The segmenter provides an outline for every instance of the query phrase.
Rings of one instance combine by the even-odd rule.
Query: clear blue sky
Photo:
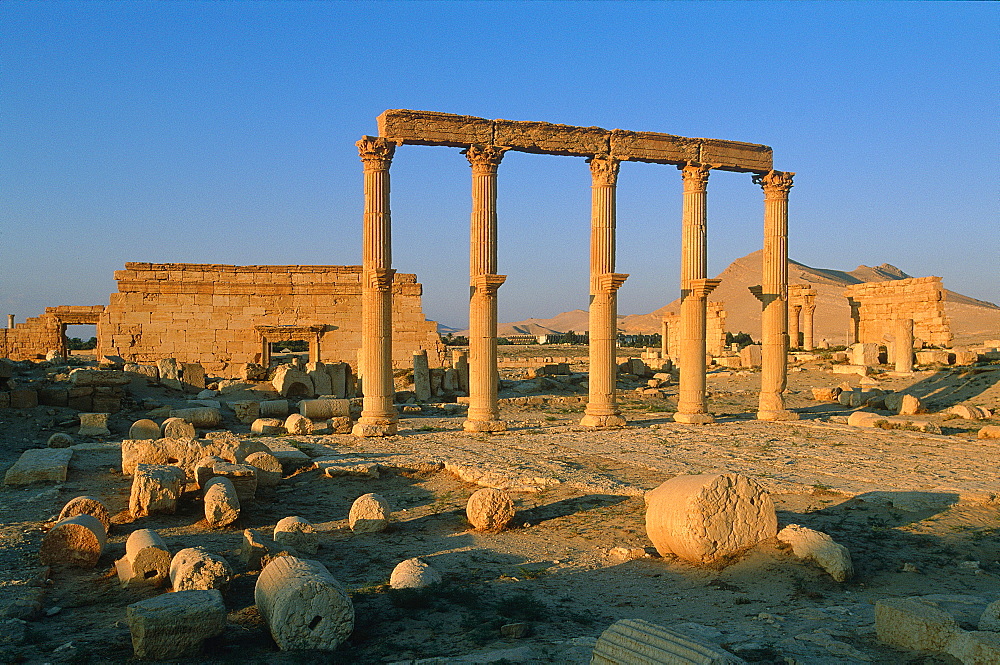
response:
[[[405,108],[747,141],[773,146],[776,169],[798,172],[791,196],[790,257],[814,267],[845,269],[888,262],[915,276],[941,275],[948,289],[1000,303],[1000,159],[1000,5],[984,2],[584,2],[24,3],[0,2],[0,314],[15,313],[19,322],[55,304],[107,304],[115,270],[128,261],[258,264],[359,264],[363,177],[354,142],[376,132],[375,117],[384,109]],[[590,172],[582,159],[509,153],[499,173],[500,272],[510,275],[499,296],[502,322],[587,307]],[[392,170],[395,267],[423,281],[426,316],[457,327],[467,323],[470,168],[456,149],[405,146],[397,150]],[[625,163],[619,179],[619,271],[633,274],[620,293],[620,313],[647,313],[678,295],[681,183],[674,167]],[[709,273],[761,246],[762,194],[746,174],[715,173],[709,183]]]

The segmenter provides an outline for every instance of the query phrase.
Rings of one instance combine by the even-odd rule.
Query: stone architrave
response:
[[[762,360],[761,385],[757,418],[761,420],[796,420],[799,416],[785,408],[783,393],[787,385],[788,327],[787,292],[788,195],[792,185],[794,172],[773,171],[753,176],[754,182],[762,187],[764,195],[764,240],[762,258],[762,282],[759,294],[754,292],[762,304]]]
[[[497,274],[497,174],[505,149],[491,145],[472,145],[464,151],[472,170],[472,208],[470,226],[470,263],[469,410],[462,429],[469,432],[497,432],[506,430],[506,423],[500,419],[498,399],[497,342],[497,293],[507,276]]]
[[[414,391],[417,401],[425,403],[431,401],[431,396],[430,373],[426,349],[413,353],[413,377]]]
[[[590,253],[589,368],[589,393],[588,404],[580,425],[591,427],[624,427],[625,421],[617,407],[616,400],[617,291],[628,276],[615,273],[616,236],[616,186],[620,163],[608,155],[598,155],[589,160],[592,178],[592,197]]]
[[[362,338],[360,372],[364,379],[362,413],[352,431],[355,436],[363,437],[392,435],[396,433],[398,416],[393,404],[394,392],[392,369],[392,287],[394,271],[391,266],[391,227],[389,185],[389,170],[395,147],[394,143],[385,139],[366,136],[356,143],[364,166],[364,211],[362,297]]]
[[[681,166],[683,189],[681,268],[680,339],[679,359],[680,371],[677,412],[673,415],[676,422],[695,424],[706,424],[714,422],[714,418],[707,412],[706,395],[706,329],[707,297],[720,281],[707,279],[707,186],[711,165],[689,162]]]

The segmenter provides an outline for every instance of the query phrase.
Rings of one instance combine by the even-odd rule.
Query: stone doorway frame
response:
[[[271,353],[270,344],[283,341],[309,340],[309,363],[320,362],[320,348],[322,334],[331,327],[324,324],[312,324],[310,325],[279,325],[275,326],[259,325],[253,327],[259,336],[261,345],[260,363],[265,369],[270,367]]]
[[[70,325],[94,325],[97,344],[94,349],[95,355],[100,347],[100,330],[99,321],[103,312],[92,312],[94,311],[81,312],[65,311],[65,307],[55,308],[52,314],[58,327],[59,341],[60,346],[59,352],[63,358],[69,358],[68,340],[66,334],[67,327]]]

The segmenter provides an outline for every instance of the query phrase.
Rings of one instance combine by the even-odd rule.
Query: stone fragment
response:
[[[740,351],[741,366],[744,368],[753,368],[760,367],[762,362],[762,349],[761,345],[756,344],[752,344],[744,347]]]
[[[115,564],[120,583],[124,587],[147,585],[160,586],[168,578],[171,556],[162,538],[152,529],[139,529],[130,534],[126,542],[126,552],[124,557],[118,560]]]
[[[861,411],[857,411],[848,416],[848,424],[852,426],[907,430],[941,434],[941,429],[937,424],[929,421],[917,420],[901,416],[883,416],[879,414]]]
[[[305,453],[290,443],[279,439],[269,439],[267,446],[267,451],[274,455],[280,462],[284,474],[289,474],[298,469],[313,465],[312,459]]]
[[[246,457],[245,464],[252,466],[256,469],[257,487],[272,487],[280,483],[282,475],[282,467],[280,461],[272,454],[265,452],[256,452]]]
[[[175,409],[170,412],[170,418],[180,418],[197,428],[207,428],[219,426],[222,422],[222,415],[219,409],[210,407],[194,407],[196,408]]]
[[[442,578],[439,572],[425,562],[418,558],[412,558],[399,563],[393,570],[390,577],[390,585],[392,589],[415,588],[424,588],[441,582]]]
[[[182,388],[188,392],[198,392],[205,389],[206,385],[206,375],[205,370],[199,363],[183,363],[181,367]]]
[[[157,363],[160,381],[163,385],[178,390],[182,388],[180,380],[180,369],[176,359],[172,358],[160,358]]]
[[[200,489],[205,489],[208,481],[214,477],[214,467],[217,462],[225,462],[226,460],[217,456],[206,456],[197,462],[194,469],[194,475],[195,481]]]
[[[204,487],[203,498],[205,519],[211,527],[225,526],[233,523],[240,516],[240,504],[236,490],[230,480],[225,477],[216,476],[208,480]]]
[[[296,396],[303,397],[310,397],[316,395],[311,377],[305,372],[287,364],[278,366],[271,381],[275,391],[282,397]]]
[[[794,524],[790,524],[777,533],[778,540],[791,546],[796,557],[813,560],[838,582],[843,582],[852,577],[854,572],[851,556],[846,547],[835,542],[828,534]]]
[[[947,653],[957,659],[964,665],[995,665],[1000,662],[1000,633],[989,631],[962,631],[948,644]]]
[[[222,633],[225,628],[227,612],[220,592],[216,589],[206,590],[188,590],[158,595],[126,607],[126,621],[130,630],[134,653],[137,658],[153,660],[164,660],[197,656],[205,640]]]
[[[70,382],[75,386],[104,387],[115,387],[127,385],[131,383],[131,378],[125,372],[116,370],[98,370],[79,368],[75,368],[70,372],[69,377]]]
[[[431,388],[430,371],[426,349],[413,353],[413,381],[415,398],[419,402],[429,402],[431,399]]]
[[[279,556],[297,556],[299,552],[286,544],[280,544],[253,529],[244,529],[242,541],[238,556],[240,563],[250,570],[259,570],[273,558]]]
[[[166,513],[173,514],[176,510],[176,504],[180,494],[185,475],[183,470],[176,466],[164,465],[138,464],[135,469],[130,495],[129,510],[134,517],[141,517],[156,513]]]
[[[267,435],[282,434],[286,433],[284,426],[283,421],[277,418],[258,418],[251,424],[251,432],[255,434],[263,434]]]
[[[131,439],[144,439],[151,440],[160,438],[160,427],[155,421],[147,419],[141,419],[134,422],[130,428],[128,438]]]
[[[947,413],[955,415],[962,419],[973,420],[980,420],[989,418],[992,415],[988,409],[972,405],[965,405],[961,404],[950,407],[947,411]]]
[[[43,565],[81,567],[91,568],[95,566],[102,553],[106,543],[106,534],[103,524],[95,517],[84,513],[58,522],[44,536],[40,547],[39,556]]]
[[[625,562],[647,557],[648,555],[645,548],[626,547],[622,546],[617,546],[610,549],[607,556],[614,561]]]
[[[978,431],[977,438],[980,439],[1000,439],[1000,426],[990,425],[992,426],[985,426]]]
[[[181,417],[169,417],[161,424],[161,438],[170,439],[193,439],[196,435],[195,427]]]
[[[171,585],[174,591],[217,589],[221,589],[227,586],[232,576],[232,571],[227,561],[221,556],[211,553],[199,547],[184,548],[176,553],[170,562],[169,573]]]
[[[234,412],[236,417],[241,423],[247,424],[251,424],[260,416],[260,402],[251,400],[241,400],[229,403]]]
[[[354,628],[354,609],[349,596],[341,585],[320,562],[282,555],[270,561],[261,572],[257,581],[254,595],[257,608],[269,627],[272,636],[280,650],[306,649],[333,650],[349,637]]]
[[[839,396],[843,391],[838,387],[820,387],[820,388],[811,388],[813,399],[817,401],[832,402],[837,401]]]
[[[313,429],[312,423],[309,418],[298,413],[292,413],[286,419],[283,425],[288,434],[292,434],[307,435],[312,433]]]
[[[35,389],[22,388],[18,388],[6,393],[9,400],[9,407],[16,409],[30,409],[38,406],[38,393]]]
[[[848,350],[849,358],[849,362],[854,365],[869,366],[874,366],[878,364],[879,345],[874,343],[854,343]]]
[[[109,436],[111,433],[107,426],[107,422],[109,415],[108,413],[80,413],[79,418],[81,424],[78,433],[81,436]]]
[[[267,369],[261,365],[256,363],[246,363],[241,366],[240,372],[240,376],[244,381],[255,382],[262,382],[267,380]]]
[[[846,365],[833,365],[831,368],[832,373],[837,374],[856,374],[862,376],[867,376],[869,373],[871,368],[869,366],[856,364],[850,364]]]
[[[982,613],[978,622],[978,629],[981,631],[989,631],[1000,632],[1000,600],[996,600],[988,605]]]
[[[58,517],[58,521],[60,521],[83,514],[89,515],[99,520],[102,524],[106,533],[110,530],[111,521],[109,512],[102,502],[98,499],[92,496],[77,496],[65,504]]]
[[[4,485],[26,485],[38,482],[49,483],[60,483],[65,482],[69,463],[74,453],[71,448],[40,448],[25,450],[18,459],[5,473]]]
[[[259,408],[260,416],[264,418],[284,418],[290,413],[290,408],[288,400],[267,400],[259,403]]]
[[[332,384],[330,376],[324,363],[320,362],[311,362],[306,364],[305,369],[312,381],[314,394],[321,395],[330,395],[332,392]]]
[[[159,382],[159,370],[157,366],[153,365],[146,365],[134,363],[128,363],[124,365],[123,370],[126,374],[135,374],[144,377],[149,384],[155,384]]]
[[[387,528],[391,511],[388,501],[380,495],[373,493],[369,493],[361,496],[353,502],[348,518],[350,527],[356,533],[370,533],[383,531]]]
[[[339,416],[331,418],[327,421],[327,425],[333,433],[346,434],[351,433],[352,429],[352,422],[350,416]]]
[[[182,438],[178,439],[165,438],[156,440],[123,440],[122,445],[122,472],[127,475],[133,473],[136,465],[140,463],[164,464],[169,462],[183,469],[188,478],[195,480],[195,466],[206,456],[216,456],[231,462],[244,461],[248,455],[255,452],[268,451],[268,447],[260,441],[250,438],[238,438],[228,433],[227,436],[205,439]]]
[[[600,635],[592,653],[591,665],[651,665],[655,663],[685,665],[733,665],[746,662],[716,645],[695,639],[686,634],[638,619],[622,619],[613,624]]]
[[[646,493],[646,527],[647,535],[661,555],[674,554],[684,559],[699,563],[709,563],[741,551],[775,535],[777,531],[777,519],[773,503],[768,493],[750,478],[734,473],[677,476]]]
[[[884,643],[901,649],[937,653],[944,652],[949,643],[958,635],[961,630],[954,618],[947,612],[915,598],[885,598],[877,601],[875,605],[875,626],[878,639]]]
[[[330,394],[335,398],[347,398],[347,389],[348,377],[350,373],[350,366],[346,363],[340,362],[327,364],[326,368],[330,378],[331,384]]]
[[[292,548],[296,551],[305,554],[316,554],[319,546],[318,535],[314,526],[302,517],[296,516],[288,516],[278,521],[273,532],[273,541],[279,545]]]
[[[924,412],[924,408],[920,399],[912,395],[900,393],[892,393],[885,396],[884,402],[886,409],[900,415],[911,415]]]
[[[480,488],[471,495],[467,503],[466,512],[467,518],[474,528],[481,531],[501,531],[514,519],[515,511],[513,502],[506,491],[492,488]]]
[[[346,399],[337,399],[319,398],[310,400],[302,400],[299,404],[300,414],[305,417],[311,420],[326,420],[335,417],[350,417],[350,402]]]
[[[244,505],[251,503],[255,498],[257,483],[256,468],[247,464],[234,464],[227,461],[213,463],[211,472],[206,480],[206,486],[210,479],[216,477],[226,477],[232,484],[240,503]]]
[[[72,436],[68,434],[59,432],[61,433],[56,433],[50,436],[47,442],[47,446],[50,448],[66,448],[71,446],[74,444],[74,440]]]

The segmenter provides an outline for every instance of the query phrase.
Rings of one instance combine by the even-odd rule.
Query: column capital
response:
[[[752,176],[753,182],[761,186],[764,192],[766,198],[787,198],[789,191],[793,185],[794,172],[784,172],[772,170],[765,174],[756,174]]]
[[[614,273],[602,273],[604,274],[595,275],[594,284],[597,292],[606,293],[611,293],[615,292],[622,286],[629,276],[628,274]]]
[[[393,284],[395,269],[376,269],[374,270],[368,270],[364,271],[364,285],[372,289],[379,291],[385,291],[390,290]]]
[[[383,171],[388,170],[390,164],[395,150],[395,144],[387,139],[379,137],[364,136],[355,144],[358,148],[360,157],[366,171]]]
[[[787,298],[786,295],[770,293],[763,293],[763,286],[759,285],[749,286],[748,289],[752,294],[752,295],[766,307],[770,303],[778,299]]]
[[[599,186],[615,186],[620,168],[620,160],[615,159],[607,154],[599,154],[585,160],[590,164],[592,176],[592,185],[596,187]]]
[[[473,144],[461,152],[467,157],[474,175],[483,175],[496,174],[499,165],[507,149],[493,145],[479,145]]]
[[[481,274],[472,277],[471,284],[475,289],[477,293],[496,294],[499,288],[506,280],[507,275],[491,274]]]
[[[691,295],[697,298],[707,298],[708,295],[718,287],[722,280],[718,279],[710,279],[705,278],[701,279],[694,279],[689,281],[689,290]]]
[[[813,303],[808,303],[802,306],[802,311],[805,313],[810,314],[815,312],[817,306]]]
[[[686,162],[682,165],[678,165],[678,169],[681,170],[684,187],[684,192],[704,192],[706,189],[710,171],[713,167],[713,165],[694,162]]]

